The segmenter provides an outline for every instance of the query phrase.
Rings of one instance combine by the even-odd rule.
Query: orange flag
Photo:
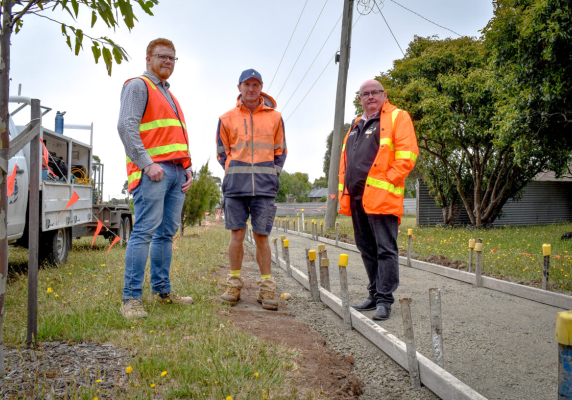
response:
[[[97,226],[93,239],[91,247],[93,248],[95,241],[101,230],[103,226],[103,224],[99,219],[98,222]]]
[[[114,245],[122,239],[119,237],[115,237],[115,238],[111,244],[106,254],[109,253],[109,252]]]
[[[78,194],[74,190],[70,199],[68,203],[65,208],[66,209],[77,202],[79,199],[79,198]]]
[[[39,139],[42,144],[43,148],[43,152],[42,169],[46,169],[47,168],[50,174],[55,175],[51,169],[49,167],[49,154],[45,145],[41,138]]]
[[[15,181],[17,170],[17,164],[15,164],[14,167],[12,174],[7,177],[7,197],[12,196],[15,183]]]

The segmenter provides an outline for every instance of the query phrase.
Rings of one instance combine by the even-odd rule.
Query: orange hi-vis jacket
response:
[[[181,108],[176,98],[170,93],[177,108],[178,116],[166,98],[157,88],[154,83],[145,76],[141,76],[147,87],[148,97],[146,109],[139,126],[140,135],[142,142],[153,162],[160,162],[178,160],[185,169],[191,166],[191,160],[189,154],[188,138],[184,116]],[[126,157],[128,181],[128,189],[130,193],[137,187],[142,176],[142,172],[128,156]]]
[[[287,153],[284,124],[281,114],[275,110],[276,104],[274,100],[265,93],[261,93],[260,104],[253,113],[243,105],[240,94],[235,107],[220,117],[216,136],[218,161],[225,170],[225,176],[223,181],[222,190],[225,197],[258,196],[276,197],[279,185],[278,177],[284,165]]]
[[[379,128],[380,137],[379,148],[375,159],[369,171],[362,199],[364,209],[367,214],[379,214],[394,215],[398,217],[400,224],[403,213],[403,203],[405,188],[405,179],[414,167],[419,154],[416,137],[412,121],[408,113],[399,109],[387,101],[383,105],[380,115]],[[350,134],[361,117],[357,117],[344,139],[342,149],[339,172],[338,198],[340,203],[340,214],[351,216],[350,203],[350,196],[345,186],[346,161],[346,144]]]

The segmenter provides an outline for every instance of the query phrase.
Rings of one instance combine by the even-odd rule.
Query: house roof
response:
[[[572,182],[572,174],[568,173],[563,175],[560,179],[555,177],[555,173],[551,171],[544,171],[540,173],[533,179],[536,181],[544,181],[565,182]]]
[[[310,192],[309,197],[312,198],[321,198],[328,195],[328,190],[327,188],[323,188],[321,189],[314,189]]]

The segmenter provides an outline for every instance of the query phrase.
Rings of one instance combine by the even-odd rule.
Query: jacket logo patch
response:
[[[355,131],[351,131],[349,136],[351,136],[355,134],[357,132]]]
[[[373,133],[374,129],[375,128],[372,128],[368,129],[365,133],[365,135],[371,135]]]

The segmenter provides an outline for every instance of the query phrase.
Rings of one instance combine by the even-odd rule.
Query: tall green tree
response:
[[[323,171],[325,175],[326,183],[325,187],[327,188],[327,184],[329,177],[330,160],[333,136],[334,131],[332,130],[327,137],[326,142],[326,150],[324,154],[323,161]],[[343,127],[342,131],[344,135],[350,128],[352,124],[345,123]]]
[[[199,224],[199,226],[206,212],[214,213],[215,207],[219,204],[221,192],[216,180],[209,169],[207,161],[198,172],[194,171],[194,180],[189,190],[186,194],[185,200],[182,212],[182,228]]]
[[[310,201],[308,196],[312,188],[312,185],[309,180],[308,174],[299,172],[296,172],[291,174],[283,170],[281,173],[279,178],[280,184],[276,199],[277,202],[285,202],[289,201],[302,202]]]

